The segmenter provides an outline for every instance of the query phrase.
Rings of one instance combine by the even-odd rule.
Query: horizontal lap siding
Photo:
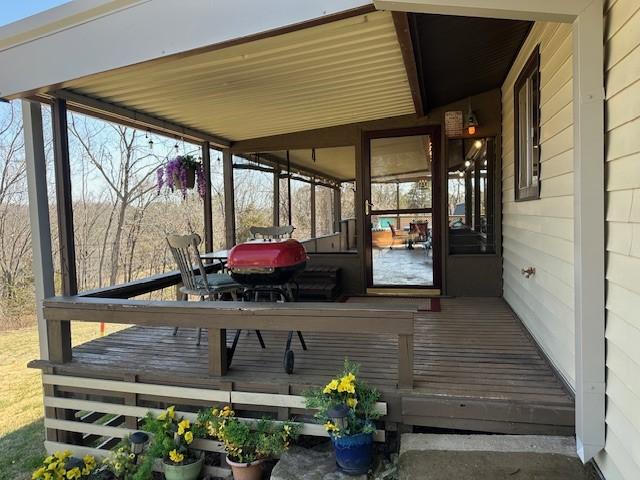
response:
[[[570,25],[540,22],[535,24],[506,79],[502,89],[503,127],[503,244],[504,296],[557,368],[569,383],[574,384],[574,351],[573,224],[573,141],[572,38]],[[532,201],[514,202],[514,131],[513,85],[525,62],[539,43],[541,57],[541,199]],[[527,280],[519,271],[528,266],[536,267],[536,274]]]
[[[628,480],[640,478],[640,332],[640,74],[640,3],[636,0],[612,0],[607,4],[606,19],[606,63],[605,68],[606,106],[607,244],[607,325],[606,330],[607,352],[607,411],[606,415],[607,431],[605,450],[596,459],[607,480]]]

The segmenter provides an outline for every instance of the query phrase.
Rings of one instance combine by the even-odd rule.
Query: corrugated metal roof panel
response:
[[[213,133],[234,140],[238,140],[364,121],[415,112],[402,57],[391,15],[387,12],[375,12],[222,49],[128,67],[67,83],[64,87],[76,92],[163,118],[193,128]]]

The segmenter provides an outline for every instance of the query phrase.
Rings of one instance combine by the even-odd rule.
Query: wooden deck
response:
[[[255,333],[243,333],[230,370],[223,378],[207,374],[207,339],[204,333],[202,346],[195,346],[195,329],[181,329],[175,338],[170,327],[132,327],[73,348],[73,362],[55,368],[56,373],[104,378],[120,378],[124,375],[134,375],[138,382],[170,383],[174,385],[224,388],[243,391],[298,394],[310,385],[320,385],[339,370],[345,357],[360,363],[363,377],[381,390],[389,408],[388,421],[409,425],[510,433],[572,434],[574,427],[574,402],[502,299],[442,299],[442,312],[424,312],[416,320],[414,360],[414,389],[397,389],[397,338],[385,335],[306,333],[305,337],[309,350],[303,352],[294,336],[295,372],[291,376],[283,372],[282,363],[286,332],[262,332],[267,348],[261,351]],[[420,306],[424,301],[412,299],[377,299],[383,302]],[[233,331],[228,333],[230,344]]]

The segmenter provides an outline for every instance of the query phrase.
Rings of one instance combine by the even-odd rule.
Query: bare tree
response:
[[[118,283],[123,258],[121,258],[127,215],[133,206],[137,205],[136,216],[144,215],[138,210],[149,207],[150,201],[143,201],[154,189],[153,177],[156,171],[150,165],[150,157],[158,164],[159,158],[151,153],[142,151],[141,142],[138,141],[141,134],[133,129],[123,126],[97,122],[86,117],[71,113],[69,127],[72,135],[78,142],[85,157],[96,170],[104,182],[111,197],[112,207],[104,238],[110,238],[110,250],[109,263],[110,267],[109,284]],[[135,248],[136,242],[132,240],[131,235],[135,236],[141,231],[135,226],[129,233],[130,237],[128,243],[129,248]],[[100,273],[106,259],[106,241],[103,246],[100,262]],[[113,145],[111,136],[114,132],[117,139],[117,149]]]
[[[0,272],[2,279],[0,286],[0,294],[4,299],[13,296],[15,287],[28,276],[28,270],[30,266],[30,231],[28,222],[24,221],[28,214],[27,209],[26,176],[22,123],[19,119],[19,111],[14,103],[2,105],[0,116]]]

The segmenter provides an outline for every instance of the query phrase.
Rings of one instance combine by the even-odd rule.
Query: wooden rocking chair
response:
[[[220,299],[223,294],[229,294],[233,300],[237,300],[239,292],[243,291],[243,287],[232,279],[229,275],[221,273],[206,273],[199,253],[198,246],[201,242],[200,236],[196,234],[189,235],[172,235],[167,237],[168,244],[180,272],[183,285],[180,289],[182,300],[187,300],[189,295],[196,296],[202,301],[208,300],[212,301]],[[266,348],[260,332],[256,331],[261,347]],[[200,345],[202,327],[197,330],[197,345]],[[240,333],[238,329],[234,343],[234,348]],[[173,330],[173,336],[177,335],[178,327]]]

